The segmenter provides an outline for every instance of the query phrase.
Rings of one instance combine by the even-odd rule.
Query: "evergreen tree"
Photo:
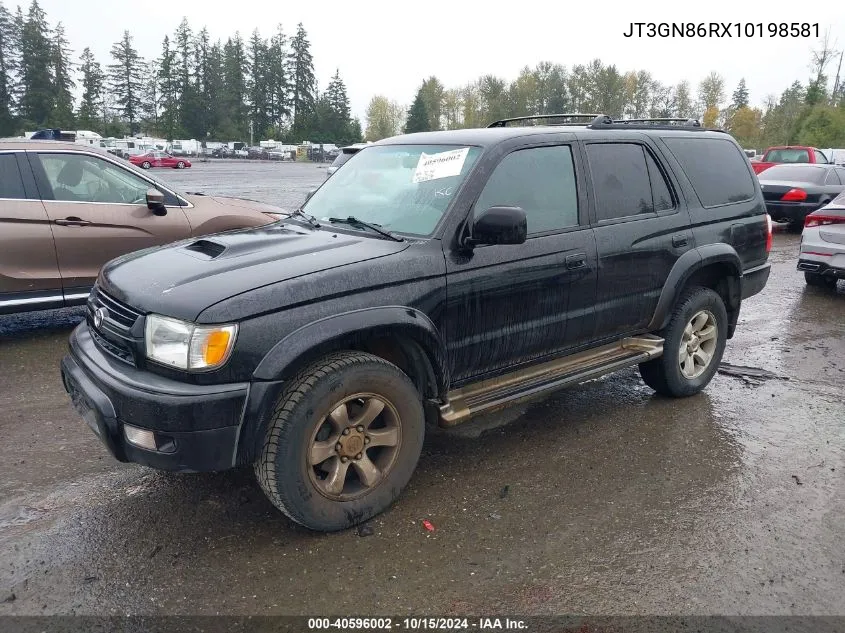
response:
[[[307,35],[302,23],[299,23],[296,34],[291,43],[291,61],[293,76],[293,84],[292,107],[294,120],[293,129],[303,129],[310,114],[314,112],[315,102],[316,81],[314,75],[313,60]]]
[[[135,134],[138,130],[138,122],[143,109],[142,104],[144,89],[144,62],[132,44],[132,38],[129,31],[125,31],[122,39],[113,45],[111,52],[114,64],[109,65],[109,88],[122,115],[128,123],[130,134]]]
[[[747,107],[749,103],[749,94],[744,77],[742,78],[732,96],[732,104],[731,106],[733,110],[738,110]]]
[[[350,106],[345,85],[339,74],[338,69],[329,83],[324,96],[327,106],[328,121],[321,121],[322,128],[329,137],[329,141],[344,144],[350,136]]]
[[[409,110],[405,126],[405,133],[425,132],[430,130],[430,125],[429,116],[427,111],[422,87],[418,92]]]
[[[289,69],[287,45],[287,39],[280,24],[276,32],[271,39],[266,54],[266,80],[269,104],[269,115],[271,125],[278,129],[282,127],[290,114],[290,94],[291,86]]]
[[[207,135],[213,138],[217,138],[224,115],[224,110],[221,98],[224,92],[222,71],[223,57],[221,45],[219,41],[209,47],[203,71],[203,85],[202,98],[205,104],[207,116]]]
[[[434,75],[424,81],[420,90],[429,120],[429,130],[437,130],[441,129],[441,119],[445,89],[443,85]]]
[[[186,18],[183,18],[174,36],[174,44],[176,52],[176,66],[175,71],[178,79],[179,107],[179,119],[180,127],[185,134],[193,138],[204,136],[203,123],[203,104],[194,78],[197,71],[195,67],[195,51],[193,34]]]
[[[100,129],[100,117],[102,109],[103,84],[104,76],[100,65],[96,60],[90,48],[86,47],[80,57],[81,63],[79,67],[82,77],[82,94],[77,117],[78,123],[83,129],[92,130]]]
[[[53,108],[54,101],[53,90],[53,78],[51,74],[52,56],[52,48],[49,38],[49,29],[45,14],[38,4],[37,0],[33,0],[23,25],[20,37],[20,51],[21,55],[19,72],[20,86],[20,110],[28,125],[44,127],[47,123]]]
[[[59,21],[53,34],[52,61],[54,88],[54,97],[53,112],[51,116],[51,123],[57,127],[67,129],[74,126],[73,99],[72,91],[75,89],[76,85],[72,78],[73,66],[70,60],[71,51],[69,49],[69,45],[66,39],[63,25]]]
[[[249,74],[249,101],[250,107],[249,114],[253,127],[253,140],[262,138],[268,130],[270,121],[269,106],[270,95],[268,89],[267,70],[265,65],[267,56],[267,45],[256,28],[251,37],[248,56]]]
[[[160,97],[158,83],[158,69],[155,61],[145,63],[143,70],[143,97],[141,101],[142,107],[141,113],[145,129],[158,131],[159,123],[158,119],[159,111]]]
[[[169,36],[164,36],[161,56],[158,60],[157,71],[159,102],[160,109],[159,116],[159,123],[164,134],[169,142],[176,138],[179,125],[179,99],[178,80],[176,72],[176,52],[171,48]]]
[[[248,136],[248,115],[245,103],[247,90],[245,81],[247,65],[243,41],[237,32],[234,38],[230,38],[224,46],[223,55],[223,81],[224,89],[222,99],[225,106],[224,111],[223,129],[227,138],[243,140]]]
[[[14,111],[14,73],[18,48],[14,21],[12,16],[0,0],[0,137],[13,135],[15,126]]]

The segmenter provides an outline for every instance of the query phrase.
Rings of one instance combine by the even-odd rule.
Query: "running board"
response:
[[[651,334],[623,339],[617,342],[516,371],[505,375],[471,384],[448,392],[447,403],[440,407],[440,427],[450,427],[466,421],[474,416],[503,408],[519,401],[541,395],[568,385],[580,383],[626,367],[659,357],[663,352],[664,339]]]

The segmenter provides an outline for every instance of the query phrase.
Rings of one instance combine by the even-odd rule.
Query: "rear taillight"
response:
[[[804,224],[805,228],[818,226],[840,224],[845,224],[845,216],[839,216],[817,215],[811,214],[806,217]]]
[[[766,252],[770,253],[772,247],[773,239],[773,224],[772,219],[770,215],[766,214],[767,233],[766,236]]]
[[[787,192],[782,196],[781,200],[786,201],[803,201],[807,199],[807,193],[803,189],[797,188],[793,188]]]

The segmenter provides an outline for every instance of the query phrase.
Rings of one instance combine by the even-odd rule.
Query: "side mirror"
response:
[[[527,236],[527,219],[524,209],[517,207],[494,206],[481,214],[475,221],[472,227],[471,235],[465,240],[464,245],[471,248],[476,245],[513,245],[525,243]]]
[[[308,191],[305,198],[305,202],[306,202],[316,193],[317,189],[313,189]]]
[[[156,189],[150,188],[146,193],[146,202],[149,209],[152,210],[155,215],[162,216],[166,215],[167,211],[164,202],[164,194]]]

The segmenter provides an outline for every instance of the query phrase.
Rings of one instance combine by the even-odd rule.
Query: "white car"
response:
[[[806,281],[808,285],[835,289],[838,279],[845,279],[845,191],[825,206],[806,216],[800,247],[798,270],[804,271]]]

